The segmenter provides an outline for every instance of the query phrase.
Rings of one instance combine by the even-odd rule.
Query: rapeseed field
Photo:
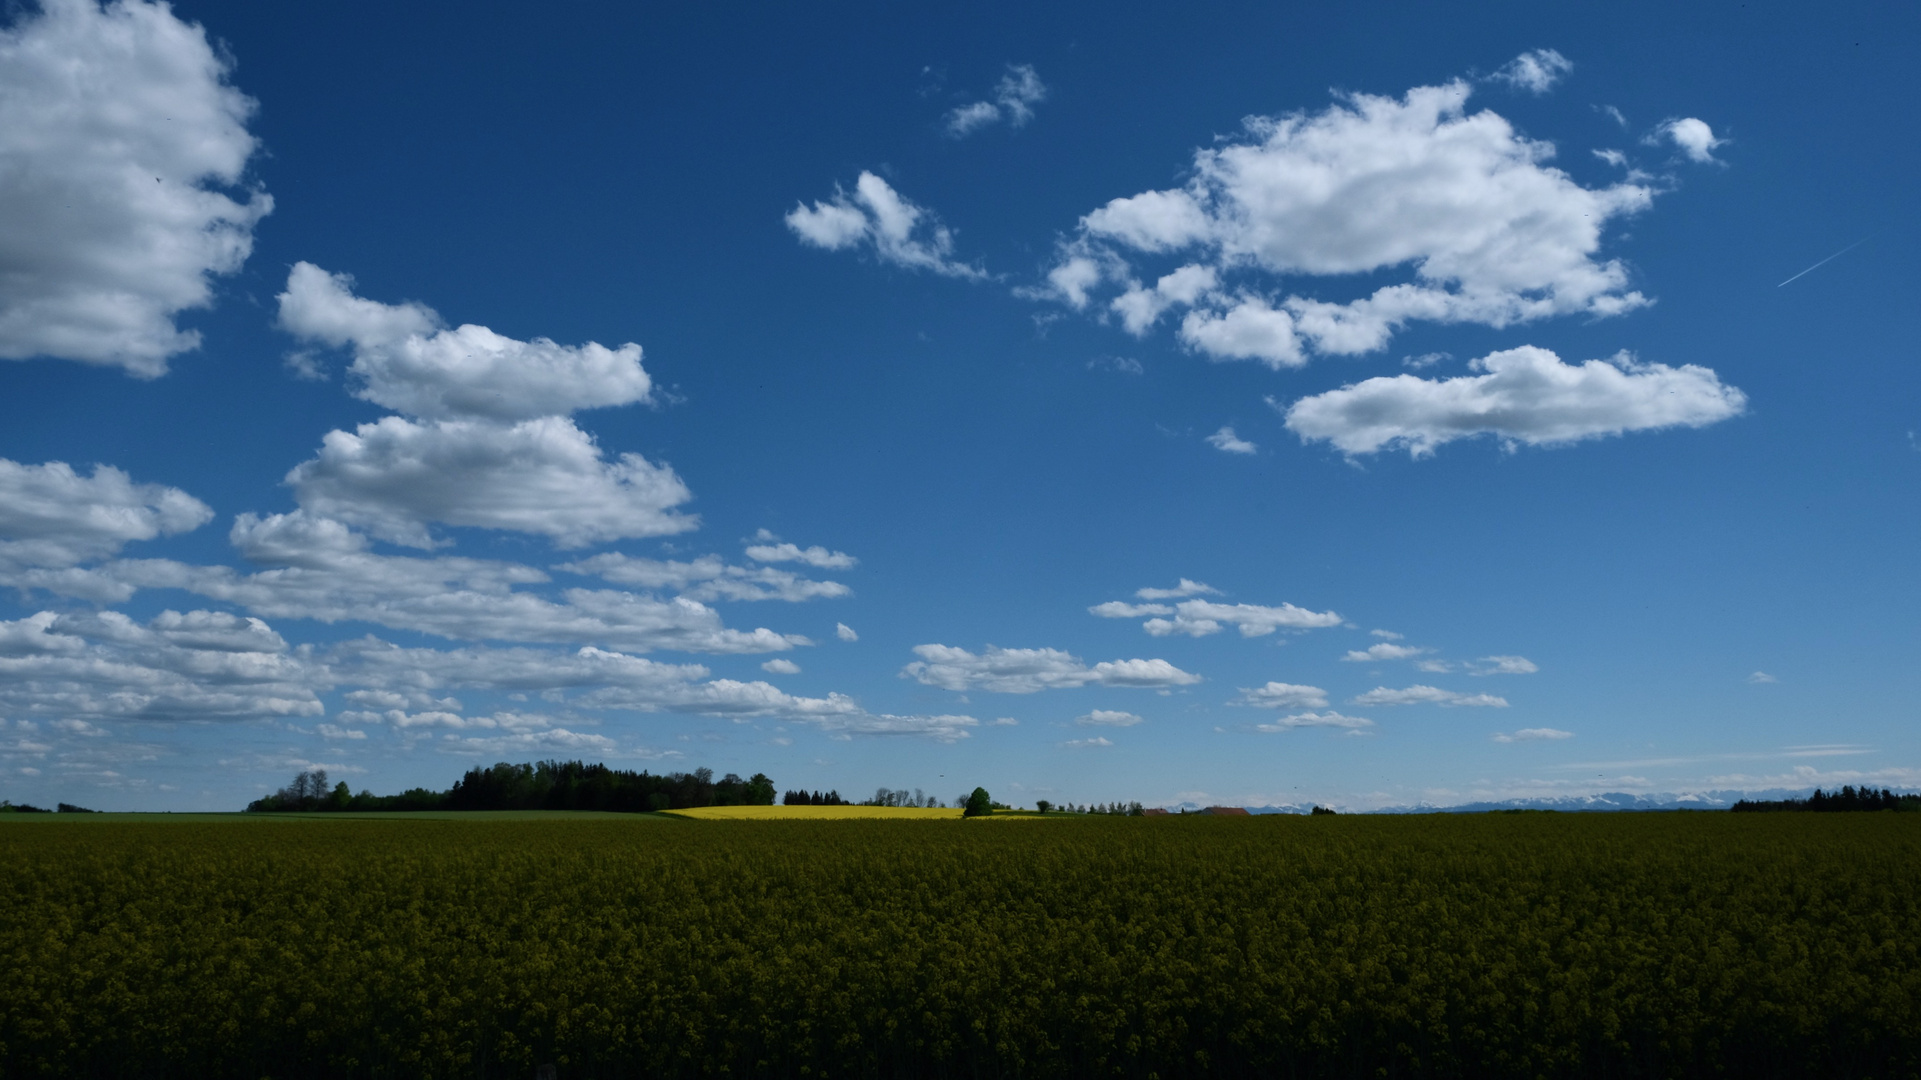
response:
[[[701,820],[767,821],[772,820],[807,821],[877,819],[962,820],[963,808],[928,808],[876,806],[844,804],[829,806],[796,805],[734,806],[715,806],[663,811],[669,815]]]
[[[1062,819],[1023,829],[978,822],[619,819],[123,821],[0,825],[0,1076],[13,1077],[531,1077],[545,1064],[564,1077],[1913,1077],[1921,1074],[1921,815],[1645,815]]]

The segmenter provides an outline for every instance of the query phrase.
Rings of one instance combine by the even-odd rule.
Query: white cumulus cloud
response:
[[[1276,606],[1229,604],[1200,600],[1188,600],[1174,606],[1173,618],[1157,617],[1143,622],[1143,627],[1150,635],[1159,637],[1180,634],[1195,637],[1208,636],[1219,632],[1227,625],[1236,626],[1243,637],[1263,636],[1279,629],[1309,629],[1341,625],[1342,618],[1334,612],[1315,612],[1287,603]]]
[[[1154,688],[1193,684],[1201,679],[1161,659],[1131,659],[1101,662],[1091,666],[1065,651],[1050,648],[1030,649],[1005,649],[990,645],[977,654],[962,648],[936,644],[917,645],[912,651],[921,658],[905,666],[900,674],[926,684],[954,691],[983,690],[1002,693],[1034,693],[1042,690],[1097,685]]]
[[[717,556],[708,555],[689,560],[656,560],[609,552],[555,567],[560,570],[580,574],[590,574],[618,584],[670,591],[697,601],[733,600],[738,601],[778,600],[792,602],[851,595],[852,590],[839,582],[811,580],[775,567],[745,567],[728,564]]]
[[[1429,648],[1397,645],[1390,642],[1382,642],[1371,646],[1365,650],[1350,650],[1341,659],[1347,662],[1376,662],[1386,660],[1410,659],[1433,651]]]
[[[1218,595],[1222,591],[1204,583],[1184,578],[1179,579],[1177,585],[1170,589],[1146,587],[1136,590],[1136,596],[1141,599],[1148,600],[1175,599],[1198,595]]]
[[[437,313],[417,303],[391,305],[354,296],[353,279],[301,261],[292,268],[285,291],[278,296],[280,327],[301,338],[334,346],[351,346],[355,356],[349,371],[360,383],[357,396],[402,413],[430,420],[474,419],[509,422],[649,401],[653,382],[641,364],[642,348],[630,342],[614,350],[593,342],[568,347],[544,338],[521,342],[475,324],[445,330]]]
[[[843,642],[853,642],[859,640],[859,634],[845,623],[836,623],[836,637]]]
[[[1390,706],[1424,704],[1435,704],[1450,707],[1509,707],[1505,698],[1487,694],[1463,694],[1425,685],[1415,685],[1402,689],[1378,687],[1353,699],[1355,704],[1367,706]]]
[[[831,251],[868,246],[882,262],[967,279],[981,279],[988,276],[979,268],[952,260],[953,238],[951,230],[940,224],[932,213],[901,196],[884,179],[870,172],[862,171],[852,193],[838,188],[829,201],[797,206],[783,219],[802,243]]]
[[[1218,449],[1227,453],[1250,455],[1257,452],[1258,448],[1256,444],[1238,437],[1231,426],[1224,426],[1205,440]]]
[[[802,673],[800,666],[792,661],[782,658],[776,658],[760,664],[761,668],[769,673],[783,675],[794,675]]]
[[[170,356],[198,347],[200,335],[174,326],[174,315],[212,304],[211,277],[236,271],[251,253],[253,227],[274,205],[265,191],[234,192],[258,143],[246,128],[255,104],[227,82],[229,68],[200,27],[178,19],[167,4],[136,1],[48,0],[0,33],[0,266],[0,358],[54,357],[120,367],[140,377],[164,374]]]
[[[544,571],[518,563],[455,557],[419,558],[371,553],[367,538],[337,521],[301,512],[265,517],[241,514],[229,535],[242,557],[266,569],[246,574],[225,566],[197,566],[169,560],[115,560],[85,571],[78,584],[51,577],[26,582],[56,593],[117,590],[122,599],[140,588],[185,590],[272,619],[303,618],[326,622],[357,621],[460,640],[496,640],[601,646],[641,652],[663,649],[724,653],[778,652],[811,643],[806,638],[759,628],[748,632],[726,628],[715,609],[684,596],[665,599],[620,590],[562,589],[555,598],[523,590],[550,582]],[[21,575],[0,573],[0,580],[22,585]]]
[[[1649,141],[1668,140],[1692,161],[1699,163],[1711,163],[1717,160],[1713,155],[1714,150],[1726,144],[1727,140],[1715,138],[1710,125],[1696,118],[1689,117],[1670,120],[1663,123]]]
[[[858,560],[853,556],[817,545],[804,548],[789,542],[780,542],[778,537],[763,528],[755,537],[755,542],[744,549],[748,557],[759,562],[799,562],[808,566],[824,569],[846,569],[857,565]]]
[[[1471,364],[1480,374],[1434,380],[1408,375],[1377,377],[1297,401],[1285,409],[1286,425],[1305,441],[1325,441],[1352,457],[1403,445],[1413,457],[1429,456],[1445,442],[1490,434],[1507,442],[1552,446],[1593,438],[1680,426],[1701,427],[1741,414],[1747,397],[1703,366],[1640,363],[1625,355],[1568,365],[1547,349],[1525,346],[1490,354]]]
[[[1076,724],[1084,726],[1103,726],[1130,727],[1144,722],[1144,717],[1129,712],[1112,710],[1094,710],[1075,719]]]
[[[209,521],[214,513],[204,503],[176,487],[134,481],[123,470],[99,464],[85,477],[64,462],[24,464],[0,457],[0,570],[23,567],[65,568],[116,553],[127,543],[190,531]]]
[[[168,610],[143,625],[116,611],[58,614],[48,611],[0,625],[0,712],[54,719],[68,732],[85,731],[73,726],[103,719],[185,721],[315,716],[325,711],[316,694],[334,684],[328,669],[304,650],[290,650],[284,639],[263,622],[222,612]]]
[[[337,430],[324,435],[320,454],[290,471],[286,479],[307,511],[361,526],[389,542],[424,548],[437,545],[428,526],[433,522],[549,535],[563,549],[625,538],[671,535],[697,528],[697,519],[672,510],[692,495],[672,469],[630,453],[608,461],[593,438],[564,416],[546,416],[511,424],[458,420],[417,421],[392,415],[349,432]]]
[[[1117,198],[1083,216],[1077,233],[1064,242],[1044,288],[1025,290],[1083,310],[1109,285],[1119,291],[1108,306],[1132,333],[1142,333],[1168,310],[1185,307],[1178,334],[1187,347],[1215,359],[1254,359],[1276,368],[1299,366],[1313,353],[1354,354],[1382,349],[1403,325],[1415,321],[1506,326],[1557,315],[1610,316],[1648,303],[1630,284],[1626,266],[1600,253],[1608,224],[1651,205],[1654,189],[1631,181],[1587,189],[1553,166],[1554,146],[1522,136],[1498,113],[1467,110],[1472,85],[1458,80],[1409,90],[1402,98],[1348,94],[1326,110],[1249,119],[1245,137],[1195,151],[1191,180],[1183,186]],[[1407,276],[1358,299],[1341,300],[1276,289],[1283,279],[1299,290],[1305,278],[1335,278],[1401,268]],[[1558,53],[1543,49],[1520,57],[1497,77],[1529,90],[1545,90],[1569,65]],[[1174,272],[1157,278],[1145,273],[1146,264],[1167,256],[1179,261]]]
[[[1284,709],[1298,708],[1311,709],[1325,707],[1328,703],[1326,691],[1319,687],[1274,681],[1270,681],[1260,688],[1241,688],[1241,696],[1231,704]]]
[[[1255,725],[1256,729],[1264,732],[1275,733],[1307,727],[1331,727],[1355,732],[1374,726],[1374,722],[1366,718],[1349,716],[1333,711],[1323,713],[1307,712],[1282,717],[1272,722]]]

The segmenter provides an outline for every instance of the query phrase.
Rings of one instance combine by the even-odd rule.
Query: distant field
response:
[[[661,821],[661,814],[587,811],[510,811],[285,812],[253,813],[124,813],[103,812],[80,814],[37,813],[0,815],[0,825],[11,823],[138,823],[155,824],[206,823],[248,823],[281,821],[410,820],[486,821],[593,820]]]
[[[839,806],[741,806],[707,807],[665,811],[667,815],[706,820],[771,820],[816,821],[856,819],[914,819],[929,820],[962,818],[963,810],[959,808],[920,808],[843,805]]]
[[[549,1062],[565,1077],[935,1076],[1872,1077],[1921,1077],[1921,815],[1766,814],[1188,818],[1062,817],[1038,828],[926,827],[912,820],[735,820],[709,827],[671,815],[467,814],[412,820],[393,816],[67,818],[91,827],[0,827],[0,1077],[527,1077]]]

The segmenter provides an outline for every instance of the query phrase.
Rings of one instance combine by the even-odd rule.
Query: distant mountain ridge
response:
[[[1437,804],[1413,804],[1352,811],[1335,806],[1342,813],[1401,814],[1438,813],[1481,813],[1504,810],[1548,810],[1566,812],[1636,812],[1690,810],[1725,810],[1741,799],[1771,800],[1808,798],[1815,788],[1773,789],[1762,791],[1730,789],[1690,792],[1637,794],[1618,792],[1548,798],[1524,798],[1445,805]],[[1308,814],[1312,805],[1282,804],[1248,808],[1251,814]]]

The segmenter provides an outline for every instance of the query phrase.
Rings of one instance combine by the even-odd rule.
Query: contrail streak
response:
[[[1778,289],[1837,258],[1863,243],[1867,238],[1865,237],[1821,260],[1777,285]]]

